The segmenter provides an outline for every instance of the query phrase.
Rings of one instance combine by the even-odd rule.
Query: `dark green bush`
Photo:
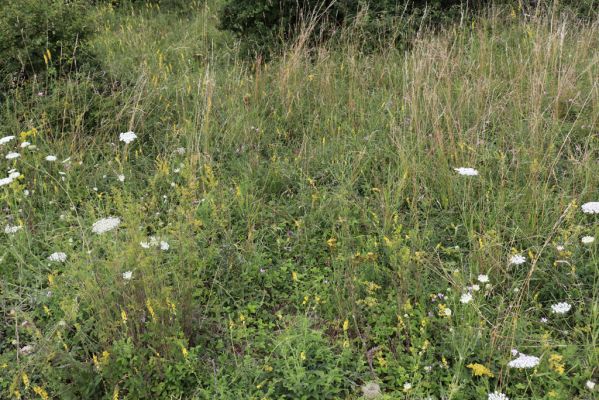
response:
[[[228,0],[220,11],[220,28],[231,31],[243,40],[245,46],[254,51],[263,52],[280,42],[292,39],[302,27],[306,25],[313,16],[318,16],[316,27],[313,32],[313,39],[327,38],[327,32],[353,21],[360,14],[363,29],[374,38],[390,34],[401,36],[407,30],[413,29],[414,26],[397,27],[396,23],[399,17],[416,16],[412,20],[414,25],[420,24],[422,17],[427,17],[429,21],[436,22],[459,15],[459,9],[485,3],[485,0],[381,0],[377,1],[355,0]],[[404,23],[409,18],[403,18]]]
[[[86,7],[88,3],[78,0],[1,0],[0,23],[0,73],[2,78],[1,87],[13,85],[24,78],[50,70],[57,73],[63,73],[76,67],[79,54],[86,39],[92,30]]]

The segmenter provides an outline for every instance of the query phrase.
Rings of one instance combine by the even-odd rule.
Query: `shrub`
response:
[[[14,84],[23,78],[49,70],[60,72],[69,71],[77,65],[77,55],[85,39],[91,32],[91,27],[84,3],[80,0],[67,1],[63,0],[4,0],[0,17],[0,72],[5,80],[0,85]]]
[[[256,52],[265,52],[279,42],[279,39],[288,40],[294,38],[303,25],[309,22],[316,21],[313,38],[328,36],[321,33],[346,24],[360,16],[360,20],[367,22],[361,27],[374,36],[391,34],[401,37],[403,32],[414,27],[406,26],[398,27],[395,23],[398,17],[409,15],[432,17],[433,21],[439,22],[449,15],[456,15],[454,11],[463,6],[470,6],[474,4],[482,4],[486,0],[444,0],[428,1],[424,0],[404,1],[383,0],[379,1],[349,0],[338,1],[306,0],[228,0],[220,11],[220,28],[231,31],[243,40],[245,47]]]

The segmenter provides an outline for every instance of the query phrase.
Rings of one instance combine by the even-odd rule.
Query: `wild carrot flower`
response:
[[[67,258],[67,255],[63,252],[54,252],[56,253],[52,253],[48,258],[49,261],[60,262],[65,262]]]
[[[121,222],[120,218],[116,217],[107,217],[109,218],[104,218],[97,221],[92,225],[92,231],[97,234],[102,234],[106,232],[110,231],[116,228]]]
[[[561,302],[551,306],[551,309],[554,314],[564,314],[568,312],[571,308],[570,304],[566,302]]]
[[[512,256],[511,256],[509,260],[509,263],[513,265],[520,265],[526,262],[526,257],[525,257],[520,254],[516,254]]]
[[[137,137],[137,135],[132,131],[127,131],[129,132],[120,133],[119,138],[119,140],[127,144],[128,144],[134,141]]]
[[[14,139],[16,137],[11,135],[12,136],[8,136],[1,138],[0,139],[0,145],[6,144],[7,143]]]
[[[477,280],[481,283],[487,283],[489,282],[489,278],[488,275],[484,274],[479,274]]]
[[[522,353],[521,352],[517,358],[508,362],[508,367],[512,368],[521,369],[527,369],[536,367],[540,363],[540,358],[534,356],[530,356]]]
[[[476,169],[468,167],[460,167],[458,168],[454,168],[454,169],[459,175],[468,176],[477,176],[479,173]]]
[[[6,225],[4,231],[7,234],[13,234],[17,232],[22,229],[22,226],[16,226]]]
[[[587,202],[581,206],[581,208],[584,213],[591,214],[599,214],[599,202]]]
[[[592,391],[593,390],[594,390],[596,383],[594,381],[588,380],[585,385],[586,385],[587,388]]]
[[[494,391],[496,392],[490,393],[488,395],[488,400],[509,400],[509,398],[504,394],[500,392]]]
[[[127,271],[123,273],[122,276],[124,280],[128,281],[132,279],[132,271]]]
[[[53,162],[57,160],[57,157],[53,155],[49,155],[45,157],[45,160],[51,162]]]
[[[9,152],[5,157],[5,158],[10,160],[13,159],[20,157],[20,154],[15,152]]]
[[[581,242],[584,244],[590,244],[594,242],[595,238],[592,236],[585,236],[581,238]]]

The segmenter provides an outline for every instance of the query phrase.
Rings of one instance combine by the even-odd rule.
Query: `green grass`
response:
[[[295,46],[266,64],[241,60],[234,39],[214,28],[217,3],[207,2],[185,17],[153,8],[119,10],[99,6],[94,12],[98,28],[89,48],[99,62],[97,72],[31,82],[7,96],[0,111],[0,134],[18,137],[1,147],[4,169],[15,168],[23,175],[0,189],[3,207],[2,225],[22,226],[16,234],[4,234],[0,248],[0,398],[90,399],[356,399],[362,396],[361,386],[374,380],[387,399],[484,399],[496,389],[514,399],[593,399],[585,382],[597,379],[599,322],[597,271],[599,263],[598,243],[582,244],[582,236],[599,236],[599,216],[581,212],[581,204],[599,200],[599,25],[557,15],[521,20],[497,10],[464,25],[420,37],[408,53],[390,49],[364,54],[354,33],[346,31],[336,43],[313,50]],[[507,368],[512,349],[542,358],[535,369],[523,370]],[[118,228],[99,236],[92,232],[92,223],[109,215],[121,218]],[[139,246],[154,235],[169,243],[168,251]],[[567,301],[573,308],[565,315],[552,314],[551,305]],[[119,133],[133,130],[139,137],[129,145],[119,142]],[[455,167],[476,167],[479,176],[459,176]],[[473,377],[472,363],[486,366],[491,374]],[[64,264],[46,260],[52,252],[66,252]],[[527,257],[523,265],[509,265],[513,253]],[[473,301],[463,305],[459,298],[471,287]],[[22,154],[15,161],[3,158],[11,150]],[[476,281],[479,274],[489,275],[489,286]],[[37,147],[20,149],[25,139]]]

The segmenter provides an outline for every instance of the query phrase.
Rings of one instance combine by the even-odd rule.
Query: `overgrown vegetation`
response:
[[[121,399],[506,399],[589,399],[596,395],[599,319],[597,274],[599,221],[597,158],[599,149],[599,20],[579,20],[570,12],[524,16],[517,8],[490,8],[477,18],[431,33],[419,32],[408,52],[391,44],[364,52],[360,26],[343,26],[337,39],[310,49],[305,41],[292,42],[278,57],[249,64],[234,37],[217,28],[220,2],[192,3],[193,13],[166,12],[155,5],[118,8],[104,2],[86,11],[96,25],[86,45],[98,69],[32,77],[5,94],[0,113],[2,226],[0,249],[0,398]]]

